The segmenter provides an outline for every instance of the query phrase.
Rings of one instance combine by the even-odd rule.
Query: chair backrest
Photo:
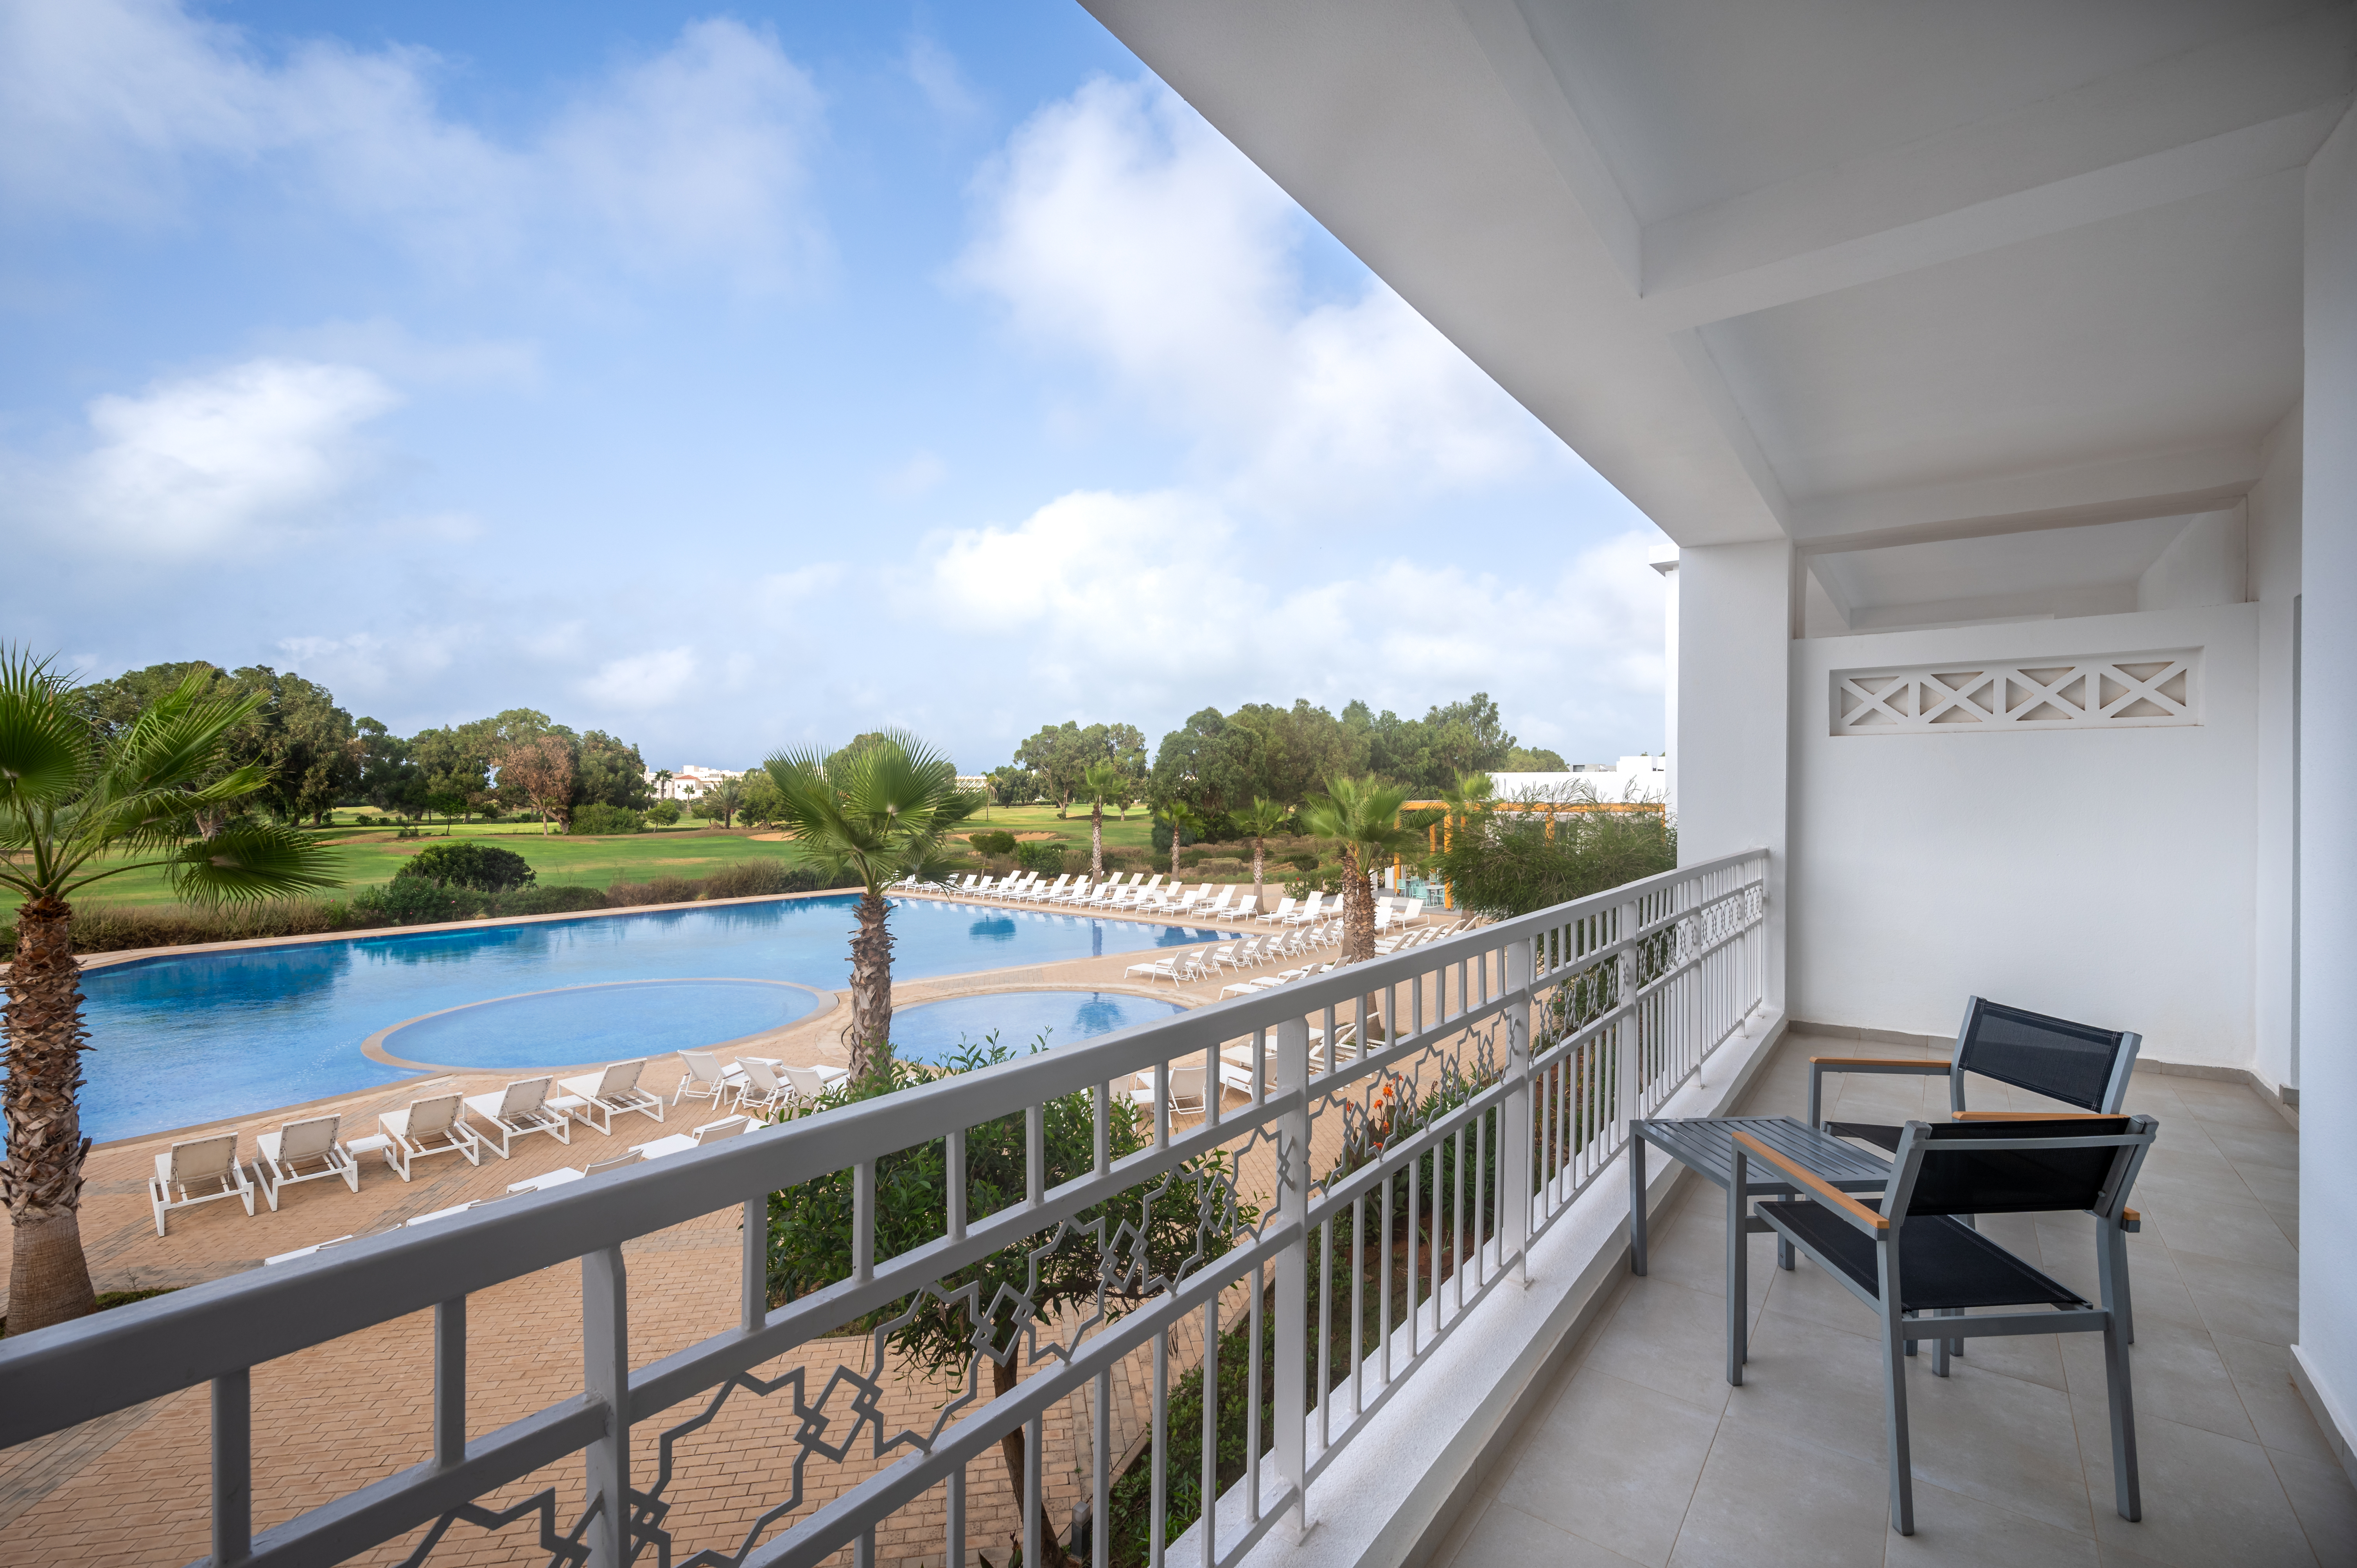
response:
[[[824,1091],[825,1082],[813,1068],[790,1065],[782,1065],[779,1070],[797,1093],[806,1098],[815,1099]]]
[[[1274,913],[1279,916],[1284,916],[1291,914],[1297,906],[1297,898],[1290,897],[1283,897]]]
[[[782,1086],[778,1069],[766,1061],[750,1058],[740,1058],[738,1064],[745,1071],[752,1086],[762,1094],[773,1095],[781,1091]]]
[[[1953,1109],[1964,1109],[1964,1075],[1977,1074],[2092,1112],[2108,1114],[2120,1111],[2141,1038],[2133,1032],[2110,1031],[1993,1003],[1976,996],[1969,999],[1953,1056],[1951,1093]]]
[[[1172,1064],[1168,1076],[1168,1089],[1171,1099],[1201,1099],[1205,1090],[1206,1068],[1199,1059],[1188,1065]]]
[[[699,1145],[712,1143],[737,1135],[745,1132],[748,1124],[748,1119],[743,1116],[735,1116],[695,1128],[693,1134]]]
[[[1401,919],[1411,922],[1421,918],[1424,907],[1424,900],[1412,898],[1405,901],[1401,908]]]
[[[2096,1210],[2103,1213],[2125,1197],[2157,1124],[2147,1116],[2089,1116],[2040,1120],[1977,1120],[1937,1123],[1911,1122],[1903,1128],[1889,1192],[1907,1216]]]
[[[173,1144],[170,1150],[170,1180],[178,1184],[225,1177],[237,1163],[238,1133],[232,1133]]]
[[[552,1079],[544,1077],[539,1079],[511,1081],[505,1089],[499,1112],[500,1120],[538,1111],[544,1102]]]
[[[284,1124],[280,1136],[280,1160],[284,1162],[318,1158],[328,1154],[335,1144],[339,1131],[340,1115],[331,1114]]]
[[[584,1176],[593,1176],[616,1168],[641,1162],[644,1156],[640,1150],[632,1149],[627,1153],[603,1161],[591,1162],[584,1167]]]
[[[683,1050],[680,1053],[687,1068],[690,1081],[709,1085],[719,1080],[722,1069],[716,1055],[706,1052],[689,1050]]]
[[[413,1101],[409,1108],[408,1135],[414,1140],[425,1136],[450,1133],[457,1121],[463,1098],[457,1093]]]
[[[626,1094],[634,1090],[647,1058],[635,1058],[611,1064],[604,1070],[597,1087],[596,1098],[604,1099]]]

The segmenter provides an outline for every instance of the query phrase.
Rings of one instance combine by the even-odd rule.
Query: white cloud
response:
[[[620,658],[605,662],[589,677],[576,683],[576,691],[588,701],[614,708],[640,712],[667,707],[692,693],[699,664],[694,649],[683,646]]]
[[[1307,232],[1291,200],[1184,103],[1156,84],[1096,80],[1027,121],[977,185],[981,221],[955,275],[1003,300],[1017,332],[1042,347],[1081,353],[1100,362],[1125,393],[1194,438],[1215,485],[1246,507],[1294,517],[1340,511],[1400,496],[1479,487],[1522,473],[1557,446],[1533,420],[1391,290],[1371,277],[1355,299],[1311,303],[1297,251]]]
[[[985,109],[981,99],[967,81],[954,57],[929,35],[918,34],[909,38],[903,67],[935,113],[946,125],[962,128],[978,120]]]
[[[393,390],[371,372],[350,366],[261,358],[209,375],[156,382],[137,395],[102,395],[87,408],[95,447],[74,465],[65,481],[70,508],[102,537],[159,553],[191,553],[219,547],[253,532],[317,525],[367,475],[371,456],[357,435],[361,425],[399,403]]]
[[[800,605],[816,597],[843,582],[847,572],[841,563],[818,563],[806,566],[763,575],[754,582],[752,598],[754,606],[763,612],[773,612]]]
[[[527,391],[541,384],[542,370],[537,345],[516,339],[478,339],[439,342],[423,338],[398,322],[377,317],[364,320],[334,320],[304,330],[268,330],[258,336],[260,343],[276,354],[360,366],[402,386],[493,387]]]
[[[798,281],[824,260],[824,233],[808,200],[809,151],[823,134],[822,103],[811,81],[769,34],[724,18],[689,23],[669,49],[585,85],[543,129],[503,143],[447,115],[436,94],[445,62],[430,51],[397,46],[364,52],[333,42],[304,43],[276,63],[255,52],[239,29],[192,16],[174,0],[0,0],[0,188],[20,200],[82,215],[147,223],[182,220],[198,209],[195,188],[214,169],[265,169],[307,201],[337,210],[445,268],[467,274],[524,261],[565,274],[605,262],[633,271],[716,271],[745,289],[767,290]]]
[[[880,492],[888,499],[901,500],[914,499],[937,488],[947,476],[947,466],[937,455],[928,450],[920,450],[910,456],[906,462],[883,477],[877,485]]]

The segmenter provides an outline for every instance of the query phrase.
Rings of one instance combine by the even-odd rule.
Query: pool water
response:
[[[125,1138],[390,1083],[417,1073],[363,1056],[361,1043],[391,1026],[459,1007],[468,1011],[393,1032],[382,1048],[410,1062],[491,1069],[548,1067],[665,1052],[726,1040],[808,1014],[821,1000],[799,986],[829,993],[847,985],[853,895],[459,929],[425,929],[229,952],[161,956],[93,970],[82,978],[90,1039],[81,1105],[84,1133],[100,1141]],[[895,975],[905,980],[1187,945],[1221,934],[1210,930],[924,900],[895,901]],[[621,981],[788,982],[759,986],[627,986]],[[468,1004],[564,992],[500,1008],[468,1008]]]
[[[1043,1036],[1050,1047],[1185,1012],[1178,1003],[1114,993],[1075,991],[1036,991],[982,994],[896,1008],[892,1030],[895,1055],[909,1060],[941,1063],[954,1055],[962,1044],[982,1044],[995,1032],[997,1044],[1021,1055]]]

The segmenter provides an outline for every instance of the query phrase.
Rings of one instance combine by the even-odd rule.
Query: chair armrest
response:
[[[2007,1121],[2029,1122],[2048,1122],[2075,1120],[2099,1120],[2113,1121],[2125,1120],[2127,1113],[2063,1112],[2021,1112],[2007,1111],[1964,1111],[1952,1113],[1951,1121],[1996,1122]]]
[[[1813,1128],[1822,1128],[1822,1075],[1828,1071],[1885,1074],[1946,1075],[1953,1069],[1951,1061],[1921,1058],[1887,1058],[1814,1056],[1810,1058],[1807,1102],[1807,1124]]]
[[[1750,1157],[1765,1161],[1851,1224],[1878,1237],[1889,1232],[1889,1219],[1835,1187],[1819,1176],[1786,1157],[1738,1128],[1730,1132],[1735,1144]]]

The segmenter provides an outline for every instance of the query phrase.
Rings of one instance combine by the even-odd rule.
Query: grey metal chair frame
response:
[[[2109,1031],[1995,1003],[1975,995],[1969,997],[1950,1058],[1811,1057],[1808,1083],[1806,1124],[1835,1136],[1857,1136],[1892,1149],[1896,1140],[1877,1135],[1896,1133],[1896,1128],[1825,1122],[1822,1111],[1822,1079],[1828,1072],[1894,1076],[1948,1076],[1952,1115],[1958,1120],[1995,1117],[2024,1119],[2008,1112],[1973,1112],[1966,1109],[1965,1079],[1974,1072],[2077,1106],[2093,1114],[2119,1114],[2141,1045],[2141,1035],[2132,1031]],[[2055,1092],[2052,1085],[2026,1081],[2022,1076],[1995,1070],[1978,1059],[1983,1025],[1997,1015],[2009,1015],[2063,1028],[2113,1036],[2115,1055],[2103,1093],[2096,1100]],[[2128,1208],[2103,1226],[2098,1247],[2105,1266],[2117,1276],[2121,1321],[2129,1343],[2134,1343],[2132,1296],[2128,1283],[2126,1234],[2140,1230],[2140,1215]],[[1942,1342],[1943,1374],[1948,1354],[1963,1355],[1963,1344]]]
[[[1811,1197],[1760,1203],[1757,1211],[1769,1226],[1878,1314],[1882,1331],[1891,1524],[1901,1536],[1914,1533],[1910,1439],[1904,1369],[1910,1326],[1924,1337],[1932,1323],[1905,1307],[1900,1243],[1909,1225],[1953,1223],[1959,1218],[1940,1210],[1913,1215],[1910,1208],[1926,1159],[1945,1152],[1980,1155],[2105,1148],[2115,1151],[2090,1211],[2105,1219],[2122,1209],[2158,1128],[2152,1118],[2136,1116],[2120,1133],[2074,1133],[2062,1118],[1988,1120],[1988,1131],[2018,1130],[2020,1136],[1955,1138],[1955,1129],[1912,1122],[1904,1124],[1889,1186],[1878,1210],[1839,1190],[1788,1156],[1743,1133],[1736,1133],[1732,1193],[1743,1192],[1750,1159],[1763,1160]],[[2115,1508],[2130,1522],[2141,1518],[2130,1367],[2115,1295],[2126,1278],[2108,1251],[2099,1251],[2099,1303],[2089,1303],[1993,1242],[1975,1241],[2037,1283],[2038,1294],[2016,1301],[2042,1300],[2053,1309],[1939,1316],[1943,1349],[1950,1338],[2096,1331],[2104,1336]],[[1822,1250],[1797,1221],[1823,1214],[1867,1235],[1876,1249],[1877,1287],[1871,1291]],[[1746,1336],[1741,1314],[1730,1315],[1730,1361],[1739,1383]],[[1739,1247],[1741,1230],[1730,1228],[1730,1249]],[[2080,1207],[2058,1200],[2053,1212]],[[2040,1211],[2016,1205],[2014,1212]]]

